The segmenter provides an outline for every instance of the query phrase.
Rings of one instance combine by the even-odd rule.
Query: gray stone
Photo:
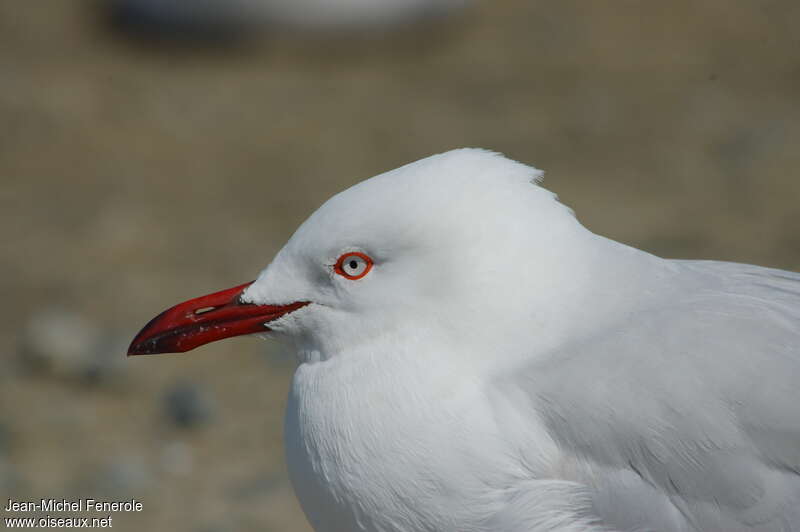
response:
[[[100,466],[86,474],[80,474],[73,490],[80,496],[97,497],[97,494],[102,494],[104,499],[123,498],[139,496],[153,485],[153,476],[143,457],[126,455],[117,457],[112,461]]]
[[[191,428],[204,425],[212,421],[214,413],[214,400],[204,387],[196,383],[188,381],[181,381],[172,385],[167,391],[164,397],[164,411],[168,419],[176,426],[183,428]]]
[[[99,328],[87,318],[71,310],[54,307],[49,307],[35,313],[28,321],[21,335],[20,342],[20,354],[26,367],[32,370],[67,376],[78,376],[84,371],[92,357],[101,337]]]
[[[170,474],[177,475],[185,475],[191,473],[193,468],[193,451],[189,445],[180,441],[173,441],[165,444],[161,451],[161,466],[164,471]]]

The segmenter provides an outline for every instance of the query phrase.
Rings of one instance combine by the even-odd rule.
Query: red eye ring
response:
[[[366,254],[359,252],[349,252],[340,256],[334,266],[334,271],[338,274],[350,280],[357,280],[362,278],[368,274],[371,270],[373,265],[373,260]],[[357,265],[352,266],[353,262]]]

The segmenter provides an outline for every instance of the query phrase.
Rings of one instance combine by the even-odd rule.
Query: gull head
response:
[[[245,334],[264,334],[291,344],[304,360],[325,359],[387,339],[402,341],[437,336],[460,342],[480,342],[482,337],[511,338],[523,329],[528,333],[553,321],[576,282],[577,242],[588,234],[554,195],[538,185],[542,172],[483,149],[461,149],[435,155],[361,182],[326,201],[298,229],[255,281],[178,304],[153,319],[134,339],[128,354],[148,354],[186,351],[215,340]]]

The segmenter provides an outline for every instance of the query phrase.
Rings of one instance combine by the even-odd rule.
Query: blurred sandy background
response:
[[[800,4],[793,1],[485,1],[443,22],[365,38],[321,38],[287,32],[225,46],[150,43],[114,34],[97,13],[98,2],[8,0],[0,3],[0,452],[0,500],[51,497],[138,498],[145,506],[140,514],[115,514],[115,530],[170,530],[200,532],[308,530],[286,479],[281,442],[282,411],[293,363],[275,348],[251,338],[228,340],[183,356],[123,358],[126,343],[148,319],[174,302],[253,279],[301,221],[331,194],[364,178],[430,154],[461,146],[487,147],[547,170],[546,183],[594,231],[666,256],[736,260],[800,270],[800,149]]]

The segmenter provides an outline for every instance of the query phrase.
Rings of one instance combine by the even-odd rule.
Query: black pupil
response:
[[[349,263],[349,267],[352,269],[356,269],[358,265],[357,261],[355,260],[351,260]]]

